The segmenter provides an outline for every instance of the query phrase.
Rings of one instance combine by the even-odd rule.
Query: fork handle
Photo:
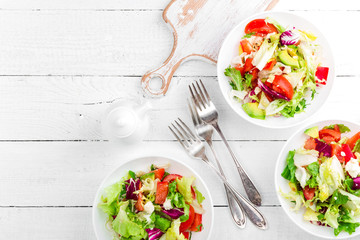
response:
[[[261,206],[261,196],[254,184],[237,159],[221,130],[217,122],[214,122],[211,124],[219,134],[231,155],[237,168],[238,172],[240,176],[245,190],[248,197],[251,202],[258,206]]]
[[[203,154],[202,158],[216,173],[221,179],[226,186],[227,186],[231,193],[241,204],[245,212],[249,218],[251,222],[255,224],[259,229],[263,229],[263,230],[267,229],[267,222],[265,218],[259,210],[249,201],[240,194],[227,180],[219,171],[214,165],[210,163],[205,154],[204,156]]]
[[[237,198],[232,195],[231,191],[225,183],[224,185],[225,189],[230,212],[234,221],[239,228],[244,228],[246,224],[246,219],[241,203]],[[206,140],[206,141],[210,148],[216,161],[219,171],[224,178],[226,178],[222,168],[218,159],[214,148],[212,142],[211,138],[210,140]]]

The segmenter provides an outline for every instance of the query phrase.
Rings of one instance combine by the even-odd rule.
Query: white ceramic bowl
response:
[[[179,174],[188,177],[193,176],[197,177],[194,183],[200,192],[204,195],[205,199],[202,204],[206,212],[203,214],[203,231],[198,233],[193,233],[192,240],[209,240],[211,234],[213,223],[214,214],[213,209],[213,202],[209,191],[203,180],[201,178],[193,169],[185,164],[175,160],[164,157],[144,157],[131,160],[125,162],[105,178],[98,190],[93,205],[93,226],[98,240],[112,240],[113,238],[111,232],[106,229],[105,224],[107,220],[107,215],[100,210],[97,206],[101,199],[101,197],[104,193],[104,188],[120,180],[124,176],[126,175],[129,170],[135,171],[147,171],[147,168],[152,164],[161,164],[170,163],[170,168],[166,170],[171,173]]]
[[[317,122],[302,128],[298,131],[288,140],[280,153],[279,157],[276,164],[275,171],[275,190],[277,193],[278,198],[284,211],[295,224],[307,232],[316,236],[329,239],[348,239],[360,235],[360,230],[359,228],[351,235],[345,232],[340,233],[336,238],[333,232],[333,228],[315,225],[303,220],[303,214],[306,210],[304,208],[296,212],[290,210],[291,205],[290,201],[282,197],[279,193],[279,189],[286,193],[290,192],[289,181],[283,178],[281,174],[285,167],[286,159],[288,152],[297,149],[303,145],[308,136],[304,134],[304,131],[310,127],[319,126],[319,129],[332,124],[341,123],[347,126],[351,129],[351,133],[342,134],[342,136],[351,136],[356,133],[360,131],[360,125],[355,123],[350,122],[341,120],[331,120],[325,121]],[[360,217],[356,220],[360,222]]]
[[[295,126],[300,124],[306,120],[320,109],[327,99],[332,87],[335,76],[335,66],[331,48],[322,33],[311,23],[305,19],[294,14],[286,12],[264,12],[252,16],[243,21],[239,24],[228,34],[223,43],[219,53],[217,68],[218,81],[220,86],[221,91],[226,101],[237,114],[244,119],[254,124],[265,127],[272,128],[286,128]],[[293,26],[299,29],[312,32],[318,37],[316,41],[320,44],[323,50],[322,55],[322,65],[329,67],[329,73],[326,86],[321,87],[317,89],[318,94],[315,97],[313,101],[307,101],[308,105],[304,113],[296,114],[293,118],[277,117],[268,117],[264,120],[256,119],[249,117],[243,110],[240,103],[236,102],[230,98],[229,93],[231,89],[229,82],[229,78],[224,75],[224,71],[230,64],[233,58],[238,55],[238,46],[240,41],[244,34],[244,28],[253,19],[265,18],[270,17],[274,19],[284,26]]]

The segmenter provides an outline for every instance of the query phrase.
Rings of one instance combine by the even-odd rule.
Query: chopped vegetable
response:
[[[332,149],[330,145],[321,141],[317,139],[315,139],[316,144],[316,148],[315,148],[319,153],[323,153],[323,156],[327,157],[331,157]]]
[[[300,39],[300,35],[294,31],[290,30],[287,30],[282,33],[280,37],[280,41],[282,45],[294,45],[298,43]]]
[[[176,219],[184,215],[184,209],[177,209],[173,208],[175,209],[166,210],[162,210],[162,212],[166,214],[173,219]]]
[[[160,231],[162,230],[155,228],[151,229],[145,229],[148,234],[149,240],[155,240],[160,239],[160,238],[164,233]]]

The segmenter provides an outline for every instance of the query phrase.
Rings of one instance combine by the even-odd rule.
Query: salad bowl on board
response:
[[[329,239],[349,239],[360,235],[360,227],[357,227],[351,235],[344,231],[340,232],[338,236],[334,236],[334,228],[326,226],[321,226],[315,223],[311,223],[304,220],[305,207],[302,206],[298,211],[294,211],[291,209],[294,205],[290,200],[285,198],[284,195],[291,192],[289,181],[282,176],[284,170],[286,165],[286,160],[289,152],[298,149],[302,147],[309,136],[304,133],[307,130],[317,126],[319,130],[326,126],[337,124],[342,124],[346,126],[352,131],[344,133],[340,136],[349,138],[360,131],[360,125],[356,123],[342,120],[327,120],[313,123],[300,129],[291,136],[282,149],[277,160],[275,167],[275,190],[282,208],[288,217],[299,227],[305,231],[317,237]],[[356,222],[360,222],[360,217],[355,217]],[[323,202],[327,202],[333,197],[331,196]],[[338,187],[342,189],[342,186]]]
[[[142,157],[125,161],[104,179],[97,192],[93,205],[93,209],[92,213],[94,230],[97,238],[102,240],[113,239],[113,235],[107,228],[106,223],[108,220],[108,215],[98,208],[98,205],[101,201],[101,197],[104,193],[105,188],[117,182],[126,175],[130,169],[132,172],[142,171],[146,172],[151,164],[160,165],[170,164],[169,168],[165,170],[172,174],[179,174],[186,177],[194,176],[196,179],[193,183],[205,198],[202,205],[205,212],[202,217],[203,231],[192,234],[192,240],[210,240],[214,218],[213,203],[209,190],[205,183],[197,173],[189,166],[179,161],[165,157],[156,156],[150,157]]]
[[[293,127],[300,124],[309,119],[322,107],[328,98],[335,78],[335,66],[331,48],[321,31],[314,26],[311,22],[303,18],[292,13],[284,12],[271,12],[271,11],[253,15],[240,23],[229,33],[224,41],[219,54],[217,68],[218,81],[220,89],[228,105],[242,118],[252,123],[263,127],[272,128],[286,128]],[[251,117],[244,110],[241,103],[234,100],[233,96],[230,96],[232,88],[229,83],[230,79],[228,76],[225,76],[224,72],[229,66],[234,58],[239,55],[239,43],[245,35],[244,30],[248,23],[256,19],[264,19],[266,18],[270,18],[275,20],[286,29],[294,27],[311,33],[317,37],[316,42],[320,45],[322,50],[321,55],[321,66],[325,66],[329,68],[327,80],[325,87],[322,85],[316,89],[316,93],[313,100],[311,100],[311,91],[308,91],[304,96],[306,100],[306,107],[303,112],[299,112],[292,117],[276,116],[268,116],[264,119],[259,119]]]

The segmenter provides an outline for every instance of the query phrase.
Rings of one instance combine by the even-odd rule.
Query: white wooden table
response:
[[[273,185],[273,170],[278,153],[285,141],[295,129],[271,130],[257,127],[246,122],[233,113],[219,94],[215,66],[196,61],[188,62],[176,72],[168,96],[150,102],[155,106],[151,113],[151,130],[141,145],[128,148],[108,142],[101,132],[100,120],[103,113],[114,99],[132,99],[139,100],[143,98],[139,79],[148,70],[158,65],[166,58],[172,47],[172,35],[161,19],[162,11],[169,0],[0,0],[0,239],[95,239],[91,218],[91,207],[96,190],[103,178],[126,158],[152,154],[168,155],[180,159],[196,168],[210,186],[215,206],[215,223],[212,239],[287,239],[314,238],[291,223],[279,205]],[[213,173],[201,163],[192,161],[182,150],[167,129],[167,124],[178,116],[190,121],[183,96],[187,91],[187,85],[195,79],[202,79],[208,87],[214,101],[220,110],[220,123],[235,152],[262,193],[263,203],[262,209],[271,227],[266,231],[257,230],[249,221],[246,229],[238,230],[231,220],[222,185]],[[360,50],[358,44],[360,37],[358,26],[360,19],[360,1],[354,0],[341,1],[313,0],[292,1],[281,0],[274,10],[289,10],[307,18],[321,29],[333,47],[336,63],[336,78],[334,88],[328,102],[314,119],[342,118],[360,122],[359,100]],[[239,183],[239,179],[221,142],[217,141],[215,147],[225,159],[224,167],[232,182]]]

